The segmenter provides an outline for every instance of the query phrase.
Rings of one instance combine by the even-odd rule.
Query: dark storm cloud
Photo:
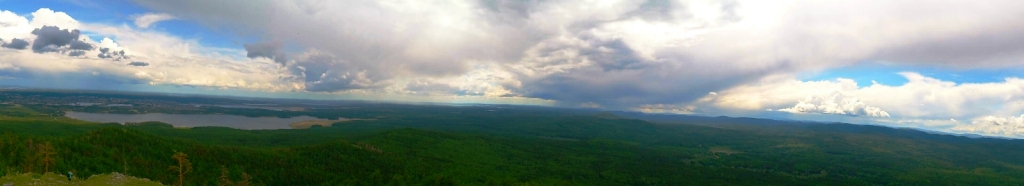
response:
[[[581,34],[578,40],[567,43],[584,43],[577,46],[566,44],[545,44],[546,48],[539,49],[537,54],[540,59],[550,59],[554,61],[542,61],[540,66],[533,66],[537,69],[544,69],[571,64],[571,61],[588,61],[591,65],[564,71],[541,77],[520,76],[524,82],[520,91],[524,96],[555,100],[567,106],[575,106],[582,103],[593,102],[600,103],[603,107],[623,109],[645,104],[683,103],[698,99],[712,92],[731,87],[746,82],[753,81],[776,72],[792,71],[799,67],[785,61],[756,69],[738,70],[733,66],[723,65],[708,65],[692,56],[678,53],[656,53],[651,60],[640,56],[636,50],[620,39],[602,39],[586,34]],[[571,49],[579,54],[576,58],[564,59],[557,57],[561,54],[567,53],[565,49]],[[721,64],[729,64],[727,60]]]
[[[1019,29],[1008,29],[997,31],[982,32],[974,34],[967,34],[946,38],[930,40],[892,47],[887,50],[881,50],[876,57],[888,61],[897,61],[921,64],[938,64],[946,66],[961,68],[972,68],[997,66],[1004,66],[1008,64],[1019,64],[1024,61],[1024,41],[1024,32],[1020,31],[1024,26]]]
[[[100,54],[96,55],[100,58],[107,59],[112,59],[116,61],[118,61],[124,59],[129,59],[129,57],[125,55],[125,53],[123,50],[119,51],[109,51],[112,49],[108,48],[99,48]]]
[[[277,41],[271,41],[267,42],[246,44],[243,45],[247,53],[247,57],[252,58],[257,58],[261,57],[271,59],[279,63],[283,64],[288,61],[287,56],[282,50],[283,44]]]
[[[69,49],[74,50],[93,50],[94,48],[95,47],[91,44],[79,40],[75,40],[71,42],[69,46]]]
[[[15,38],[11,40],[11,42],[2,44],[2,47],[7,48],[16,49],[21,50],[26,49],[29,44],[27,41],[20,39]]]
[[[308,82],[314,82],[321,81],[325,76],[331,69],[338,68],[339,64],[334,57],[329,55],[323,54],[313,54],[303,59],[297,60],[295,64],[299,68],[293,69],[294,74],[304,76],[303,81]]]
[[[76,28],[75,30],[61,29],[55,26],[43,26],[32,31],[31,33],[37,36],[32,45],[33,52],[39,53],[60,51],[62,47],[69,45],[78,40],[81,33]],[[78,44],[79,49],[85,46]],[[91,45],[88,46],[91,50]]]
[[[355,70],[350,67],[350,62],[338,59],[333,55],[315,52],[301,55],[291,63],[288,64],[288,68],[291,74],[289,76],[300,80],[304,82],[306,91],[321,92],[327,92],[351,90],[356,89],[377,88],[381,87],[372,79],[379,79],[378,75],[371,72]]]
[[[703,97],[710,92],[728,88],[740,83],[755,80],[771,71],[757,72],[746,72],[741,75],[731,76],[712,75],[716,71],[724,70],[704,70],[699,67],[687,67],[671,65],[653,65],[647,68],[639,69],[626,69],[610,71],[597,67],[582,68],[541,78],[524,81],[522,89],[524,96],[530,97],[557,100],[562,104],[572,106],[588,102],[600,103],[604,108],[615,108],[622,109],[645,104],[676,103],[683,103]],[[709,74],[700,78],[662,78],[668,76],[680,76],[675,74]]]
[[[127,64],[131,66],[135,66],[142,67],[147,66],[150,64],[146,62],[136,61],[134,61]]]
[[[13,85],[38,88],[78,89],[116,90],[124,90],[125,85],[145,84],[149,82],[130,75],[119,75],[115,73],[95,75],[91,72],[65,72],[58,76],[49,75],[44,72],[36,72],[23,70],[21,71],[8,73],[0,72],[0,76],[5,76],[23,79],[30,79],[33,81],[16,81],[12,82]],[[38,83],[40,82],[52,82],[50,83]]]
[[[295,2],[295,4],[323,4],[320,9],[334,10],[331,20],[338,20],[338,26],[325,26],[306,10],[301,12],[267,11],[284,2],[255,2],[253,6],[239,7],[225,1],[164,1],[138,0],[145,6],[178,15],[191,16],[213,25],[236,24],[273,34],[277,37],[293,40],[298,44],[327,52],[340,59],[326,59],[311,57],[291,64],[289,77],[305,82],[307,91],[327,91],[346,90],[373,87],[357,81],[359,72],[373,85],[397,76],[433,76],[458,75],[468,70],[464,59],[493,60],[512,63],[523,58],[523,51],[536,46],[542,40],[561,37],[580,37],[592,45],[577,50],[583,59],[593,62],[595,67],[570,71],[583,74],[561,74],[548,77],[519,77],[527,83],[541,83],[535,85],[525,84],[531,90],[520,90],[544,98],[555,98],[559,100],[580,100],[575,98],[584,97],[600,100],[619,100],[652,95],[683,94],[653,92],[665,89],[652,90],[650,83],[630,83],[641,81],[634,77],[623,75],[608,75],[604,73],[631,74],[642,74],[648,68],[657,68],[646,64],[652,62],[641,58],[636,51],[620,39],[602,40],[589,36],[578,36],[610,21],[638,17],[654,20],[680,20],[688,17],[673,17],[673,11],[685,5],[665,0],[653,0],[640,3],[639,7],[617,17],[591,18],[584,16],[574,22],[551,26],[565,26],[564,30],[553,32],[556,28],[537,27],[535,21],[549,19],[535,15],[539,11],[558,9],[555,1],[482,0],[477,2],[485,11],[473,16],[483,22],[470,27],[488,26],[480,29],[486,35],[501,36],[496,41],[470,37],[480,34],[470,33],[458,39],[467,39],[465,47],[458,47],[461,43],[427,43],[429,55],[424,57],[408,57],[396,55],[423,49],[406,47],[416,45],[415,40],[437,36],[421,36],[416,34],[427,33],[432,25],[418,24],[417,21],[402,25],[414,30],[407,33],[392,33],[391,24],[368,24],[382,22],[391,22],[420,17],[397,17],[374,5],[354,4],[350,7],[361,7],[360,11],[345,11],[345,6],[324,2]],[[281,63],[281,43],[268,42],[244,44],[248,58],[265,57]],[[405,88],[446,92],[442,85],[410,85]],[[593,83],[587,77],[615,76],[618,83]],[[370,18],[361,17],[349,18],[344,16],[361,16],[345,12],[373,12],[381,15]],[[269,12],[278,12],[273,15],[265,14],[249,15],[256,11]],[[683,75],[675,74],[656,78],[675,78]],[[642,95],[628,95],[628,90],[634,90]],[[683,98],[672,96],[677,99],[694,99],[693,96]],[[589,91],[602,89],[603,93]],[[220,7],[227,10],[216,9],[211,7]],[[274,15],[284,16],[271,19]],[[194,10],[187,7],[201,7]],[[571,35],[564,36],[562,31]],[[580,87],[584,85],[597,87]]]
[[[70,56],[83,56],[85,55],[85,51],[79,50],[75,50],[73,51],[69,51],[68,54]]]
[[[587,61],[586,66],[551,74],[540,75],[512,72],[523,84],[519,88],[505,87],[529,97],[543,98],[567,102],[597,102],[603,105],[618,105],[687,102],[721,89],[775,72],[779,69],[731,70],[736,66],[727,59],[700,59],[687,54],[661,53],[648,60],[621,38],[609,38],[589,33],[611,22],[636,18],[667,23],[695,18],[687,10],[689,3],[666,0],[649,0],[633,4],[625,3],[621,14],[609,17],[593,16],[586,10],[573,10],[572,3],[557,1],[480,0],[475,2],[481,11],[475,12],[468,27],[477,29],[483,33],[442,33],[447,34],[461,34],[454,39],[466,39],[466,43],[448,42],[453,39],[430,39],[435,36],[418,34],[434,32],[432,25],[420,23],[419,17],[397,16],[372,3],[290,2],[254,2],[252,6],[237,6],[229,1],[205,1],[197,0],[171,1],[137,0],[143,5],[160,11],[194,18],[211,25],[235,24],[301,45],[329,53],[331,57],[319,56],[299,57],[292,55],[294,62],[282,61],[281,44],[272,42],[244,44],[248,58],[262,57],[288,64],[289,73],[285,77],[306,83],[306,91],[332,91],[373,88],[393,77],[426,77],[459,75],[468,71],[473,64],[463,64],[465,59],[491,60],[514,66],[525,58],[524,51],[540,47],[538,58],[549,58],[567,48],[579,55],[576,60]],[[417,92],[440,92],[462,94],[448,84],[407,84],[406,89]],[[737,21],[742,19],[734,11],[741,5],[735,1],[720,3],[721,17],[713,21]],[[547,49],[542,42],[559,38],[580,39],[585,45],[558,45]],[[397,24],[414,31],[393,33],[393,24],[376,24],[382,22],[396,22],[412,19],[406,24]],[[551,61],[537,69],[560,68],[571,61]],[[295,4],[299,7],[318,7],[299,10],[278,9],[285,4]],[[408,57],[399,55],[421,50],[430,55]],[[446,42],[442,43],[416,43],[423,38]],[[473,37],[478,35],[497,36],[495,40]],[[566,19],[574,22],[545,23],[559,19]],[[369,18],[357,12],[370,12],[375,16]],[[335,20],[332,25],[326,25],[322,20]],[[428,46],[423,48],[408,48],[417,44]],[[254,14],[254,12],[275,12],[272,14]],[[558,15],[559,12],[582,15]]]
[[[581,55],[587,56],[590,60],[596,62],[604,71],[631,69],[638,69],[643,68],[644,59],[638,56],[635,51],[622,41],[617,39],[610,41],[601,43],[594,48],[586,48],[581,51]]]

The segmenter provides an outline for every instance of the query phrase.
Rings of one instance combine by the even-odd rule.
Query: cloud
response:
[[[278,65],[272,62],[244,60],[245,51],[238,49],[218,48],[203,45],[196,40],[183,38],[163,32],[151,30],[139,30],[118,25],[90,24],[84,24],[83,29],[100,37],[117,38],[116,42],[111,39],[102,39],[98,45],[101,50],[105,47],[110,58],[96,59],[108,73],[152,85],[164,85],[219,88],[220,89],[237,89],[270,92],[301,90],[301,86],[296,85],[289,79],[281,79],[282,72]],[[142,61],[161,68],[139,68],[121,63],[109,63],[110,59],[118,60]],[[94,55],[104,54],[98,51]]]
[[[66,53],[70,56],[83,56],[85,55],[85,51],[77,50],[73,50],[75,51],[69,51]]]
[[[125,55],[125,54],[124,50],[118,51],[111,51],[111,48],[101,48],[99,49],[100,53],[96,56],[104,59],[112,59],[116,61],[120,61],[122,59],[128,59],[129,57]]]
[[[32,28],[40,28],[46,26],[54,26],[67,29],[73,30],[78,29],[81,24],[76,20],[69,15],[64,12],[57,12],[47,8],[41,8],[31,14],[32,20],[30,24]]]
[[[346,68],[365,73],[375,82],[387,84],[391,81],[416,92],[422,92],[419,86],[407,86],[400,83],[421,79],[453,80],[472,72],[473,67],[489,63],[501,64],[487,72],[514,74],[512,78],[521,85],[513,86],[490,82],[513,95],[559,100],[566,106],[594,102],[610,108],[626,108],[644,104],[686,104],[712,92],[755,81],[767,76],[833,68],[882,56],[878,51],[888,51],[893,48],[887,42],[901,42],[900,47],[925,46],[913,44],[933,39],[916,37],[921,32],[936,32],[935,38],[954,38],[960,36],[957,32],[972,32],[971,28],[1012,30],[990,21],[969,22],[944,28],[914,21],[943,11],[922,11],[923,15],[905,14],[896,7],[904,7],[899,3],[873,3],[886,8],[863,6],[850,2],[811,3],[807,6],[797,6],[791,2],[768,3],[753,1],[712,2],[700,1],[626,1],[572,2],[568,1],[520,2],[492,1],[446,3],[422,5],[379,2],[342,3],[326,2],[260,2],[242,8],[227,1],[182,1],[174,2],[139,0],[141,5],[204,23],[212,27],[256,31],[268,38],[286,40],[302,47],[311,48],[337,56]],[[852,4],[855,12],[869,10],[894,19],[865,18],[819,10],[845,9],[835,4]],[[980,15],[960,12],[972,21],[1001,17],[987,14]],[[939,10],[962,6],[949,3],[921,8]],[[969,7],[976,10],[995,10],[1009,8],[1004,6]],[[898,32],[858,29],[878,25]],[[852,24],[835,24],[829,20],[843,20]],[[860,30],[855,33],[832,32],[835,30]],[[456,38],[447,38],[440,34],[461,36]],[[878,37],[886,33],[898,33],[892,36]],[[431,82],[451,86],[452,82]],[[879,20],[896,20],[893,24]],[[368,14],[379,15],[367,20]],[[458,91],[436,91],[463,94]],[[890,37],[907,39],[878,39]],[[808,21],[807,17],[819,18]]]
[[[246,56],[250,58],[257,58],[262,57],[272,59],[276,62],[283,64],[288,61],[287,55],[282,51],[283,43],[276,41],[271,41],[267,42],[247,44],[244,44],[243,46],[247,52]]]
[[[402,89],[410,94],[431,95],[451,95],[458,94],[463,91],[461,91],[456,87],[448,84],[435,82],[421,81],[414,81],[406,84]]]
[[[901,74],[910,82],[904,85],[875,85],[860,88],[853,80],[800,81],[798,74],[841,68],[863,61],[882,61],[895,64],[952,69],[990,69],[1020,66],[1024,52],[1018,38],[1024,38],[1024,23],[1015,20],[1024,13],[1024,2],[1003,0],[981,3],[914,0],[906,1],[646,1],[464,1],[394,3],[385,1],[255,1],[240,7],[234,0],[189,0],[177,1],[135,0],[141,6],[201,24],[213,30],[230,30],[242,37],[275,42],[251,43],[228,49],[205,46],[197,40],[133,27],[78,23],[63,13],[40,9],[29,25],[48,24],[71,30],[80,28],[88,33],[118,39],[118,43],[101,41],[95,48],[110,48],[95,55],[120,51],[136,60],[174,69],[163,71],[111,63],[117,67],[103,67],[155,84],[239,87],[317,92],[360,92],[464,96],[523,97],[557,101],[559,105],[574,106],[592,103],[608,109],[642,108],[678,112],[698,112],[716,109],[753,110],[795,108],[802,101],[815,107],[807,112],[826,113],[819,106],[835,104],[833,111],[881,116],[881,110],[891,116],[871,119],[967,120],[988,115],[1003,116],[1019,114],[1023,106],[1018,77],[999,82],[958,84],[910,73]],[[25,25],[18,15],[0,22]],[[282,45],[297,48],[298,53],[282,52]],[[32,35],[20,36],[13,34],[0,37],[32,39]],[[841,95],[828,102],[837,91]],[[2,29],[25,29],[16,26]]]
[[[0,10],[0,38],[4,38],[8,39],[15,38],[25,38],[31,35],[29,33],[34,28],[30,24],[29,20],[10,11]]]
[[[133,19],[136,26],[144,29],[149,27],[149,26],[158,22],[177,19],[177,18],[172,15],[164,13],[146,13],[148,14],[136,15],[132,16]]]
[[[75,50],[93,50],[94,46],[92,44],[79,40],[73,40],[69,45],[68,49]]]
[[[104,37],[97,45],[97,47],[101,49],[103,48],[107,48],[109,52],[110,51],[123,51],[124,49],[116,42],[108,37]]]
[[[65,46],[74,44],[71,49],[82,48],[93,48],[89,44],[78,41],[81,32],[77,29],[73,30],[63,29],[62,31],[59,27],[53,26],[44,26],[34,30],[30,33],[37,36],[32,44],[32,50],[37,53],[52,52],[57,52],[63,50]]]
[[[384,85],[363,88],[401,87],[405,84],[386,85],[420,79],[454,79],[472,72],[475,66],[498,63],[490,72],[516,74],[512,77],[523,84],[518,87],[501,87],[517,95],[556,100],[572,106],[592,101],[608,108],[630,108],[646,104],[685,104],[701,98],[706,94],[757,81],[767,76],[788,75],[840,67],[867,60],[886,60],[894,63],[933,64],[953,68],[993,68],[1017,65],[1023,54],[1012,39],[995,42],[998,38],[1018,38],[1024,23],[1009,22],[1019,15],[998,12],[1024,12],[1019,1],[1000,1],[987,4],[952,2],[910,1],[893,2],[887,1],[774,2],[752,1],[521,1],[473,1],[434,3],[283,1],[263,1],[240,7],[230,1],[207,0],[171,1],[137,0],[140,5],[219,29],[232,29],[333,55],[351,72],[364,72],[371,81]],[[256,50],[250,45],[251,54],[280,61],[275,50]],[[324,88],[319,90],[351,89],[345,83],[336,88]]]
[[[348,66],[349,62],[339,59],[332,55],[315,50],[309,51],[300,55],[291,63],[287,67],[291,73],[290,77],[298,80],[304,83],[305,90],[317,92],[326,92],[341,91],[374,87],[377,83],[370,79],[372,75],[366,72],[353,69]]]
[[[8,43],[4,43],[3,42],[2,47],[7,48],[22,50],[26,49],[29,44],[27,41],[21,39],[15,38]]]
[[[46,45],[43,53],[31,52],[0,51],[0,73],[7,77],[28,80],[5,82],[25,86],[41,86],[51,88],[78,88],[122,90],[126,87],[158,86],[162,85],[218,88],[225,89],[257,90],[266,92],[299,90],[301,86],[281,79],[281,70],[278,65],[271,62],[239,60],[239,56],[244,56],[244,50],[219,48],[206,46],[193,39],[185,39],[164,32],[149,30],[139,30],[121,25],[109,25],[102,23],[80,23],[63,12],[57,12],[47,9],[41,9],[32,14],[31,21],[25,17],[0,11],[0,16],[15,15],[13,19],[0,19],[0,34],[11,31],[6,37],[33,39]],[[110,59],[129,59],[133,61],[144,62],[161,68],[141,68],[123,63],[111,63]],[[104,38],[98,44],[85,37],[80,37],[83,33]],[[87,58],[82,56],[106,56],[99,58]],[[47,25],[32,28],[32,24]],[[22,18],[31,24],[21,23]],[[101,50],[84,50],[90,47]],[[12,29],[9,25],[15,25],[18,29]],[[116,42],[111,38],[118,38]]]
[[[970,124],[960,125],[952,128],[952,131],[973,133],[978,134],[993,135],[1020,138],[1024,137],[1024,115],[1018,116],[1001,117],[991,116],[987,116],[973,119]]]
[[[661,113],[682,114],[697,114],[697,108],[693,106],[682,106],[666,104],[647,104],[645,105],[641,105],[637,107],[630,109],[632,110],[647,113]]]
[[[519,50],[506,48],[522,48],[528,46],[524,41],[536,40],[526,34],[513,31],[517,25],[491,24],[483,19],[499,19],[488,12],[477,12],[475,2],[416,3],[402,4],[369,1],[363,2],[257,2],[245,7],[240,7],[225,1],[191,1],[181,2],[137,1],[142,5],[177,15],[185,19],[195,20],[213,27],[244,28],[265,34],[268,39],[276,39],[289,42],[308,49],[313,49],[337,56],[351,70],[364,73],[375,82],[396,82],[419,78],[442,78],[462,75],[472,68],[470,59],[515,59]],[[205,19],[216,15],[217,19]],[[190,8],[186,7],[210,7],[206,8]],[[268,14],[255,12],[273,12]],[[330,20],[324,22],[314,20]]]
[[[695,103],[711,107],[745,110],[755,110],[791,108],[802,101],[809,101],[815,106],[820,106],[823,100],[842,106],[847,103],[841,100],[847,100],[854,105],[866,104],[880,109],[895,117],[926,119],[947,119],[951,118],[966,119],[988,115],[1003,115],[1024,112],[1024,106],[1018,106],[1020,100],[1024,99],[1024,79],[1016,78],[1005,78],[1003,82],[980,83],[956,83],[928,77],[912,72],[898,73],[909,81],[901,85],[887,85],[875,83],[869,86],[859,87],[856,81],[848,79],[813,81],[802,81],[788,77],[779,76],[765,78],[759,82],[735,87],[706,96]]]
[[[922,117],[934,119],[972,117],[991,114],[997,114],[1001,115],[1024,112],[1024,110],[1016,109],[1011,109],[1007,103],[1024,99],[1024,79],[1013,77],[1006,78],[1001,82],[977,83],[963,83],[959,84],[928,77],[912,72],[904,72],[899,74],[907,78],[908,82],[899,86],[891,86],[879,84],[874,84],[858,91],[858,97],[873,97],[872,103],[891,112],[897,112],[909,117]]]
[[[697,112],[707,114],[717,114],[721,111],[743,111],[754,112],[766,110],[770,112],[778,111],[794,113],[813,113],[871,117],[849,117],[862,119],[830,118],[834,121],[880,124],[901,127],[912,127],[949,132],[965,132],[977,134],[1021,138],[1024,134],[1018,134],[1015,128],[1003,124],[1017,120],[1000,116],[1014,116],[1024,112],[1024,79],[1009,77],[1000,82],[976,83],[957,83],[925,76],[914,72],[900,72],[907,82],[901,85],[889,85],[874,83],[869,86],[858,86],[856,81],[848,79],[813,81],[802,81],[786,76],[775,76],[764,78],[760,82],[738,86],[708,95],[691,104],[677,105],[672,108],[696,107],[700,111],[720,111],[718,112]],[[968,123],[960,121],[973,121]]]
[[[602,107],[598,104],[593,102],[586,102],[588,103],[584,103],[579,106],[579,107],[586,108],[600,108]]]
[[[521,98],[524,96],[509,89],[516,88],[521,86],[522,82],[516,80],[514,74],[504,72],[497,68],[500,65],[494,64],[480,65],[465,75],[460,77],[438,78],[425,78],[407,82],[402,86],[391,86],[396,89],[399,89],[401,93],[408,94],[442,96],[476,96],[492,98]]]
[[[131,66],[136,66],[141,67],[148,66],[149,64],[149,63],[137,61],[134,61],[127,64]]]
[[[772,76],[762,79],[761,82],[742,85],[719,91],[714,94],[708,94],[698,101],[699,103],[710,104],[706,106],[743,110],[757,110],[774,109],[790,107],[802,100],[812,97],[825,97],[837,93],[852,93],[858,89],[857,83],[853,80],[840,78],[835,80],[809,81],[802,81],[785,77]]]
[[[800,101],[792,107],[788,108],[778,109],[778,111],[797,113],[808,113],[831,114],[840,115],[859,116],[882,117],[890,117],[889,113],[877,107],[868,106],[857,98],[845,95],[837,92],[830,95],[822,96],[812,96]]]

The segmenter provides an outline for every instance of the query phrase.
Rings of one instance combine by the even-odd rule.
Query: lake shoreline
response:
[[[289,118],[267,117],[252,117],[236,115],[216,114],[171,114],[161,113],[127,114],[93,113],[81,112],[67,111],[65,115],[67,117],[85,121],[104,123],[133,123],[153,121],[167,123],[177,127],[189,128],[194,127],[214,126],[248,130],[265,130],[288,129],[297,129],[291,125],[295,123],[312,122],[315,126],[327,121],[347,121],[352,119],[342,118],[335,120],[326,120],[304,115]]]

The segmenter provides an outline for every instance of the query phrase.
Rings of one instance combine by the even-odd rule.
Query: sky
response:
[[[327,1],[305,0],[0,0],[0,86],[156,92],[313,99],[346,99],[415,102],[520,104],[644,112],[843,122],[913,128],[952,133],[1024,138],[1024,28],[1024,1],[870,0],[797,1],[690,0],[491,0]]]

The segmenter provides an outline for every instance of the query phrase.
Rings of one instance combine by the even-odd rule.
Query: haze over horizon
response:
[[[1024,1],[835,1],[682,1],[660,0],[538,1],[473,0],[469,1],[329,1],[131,0],[0,0],[0,86],[180,93],[287,98],[542,105],[662,113],[763,117],[875,124],[949,132],[1024,139],[1024,18]]]

